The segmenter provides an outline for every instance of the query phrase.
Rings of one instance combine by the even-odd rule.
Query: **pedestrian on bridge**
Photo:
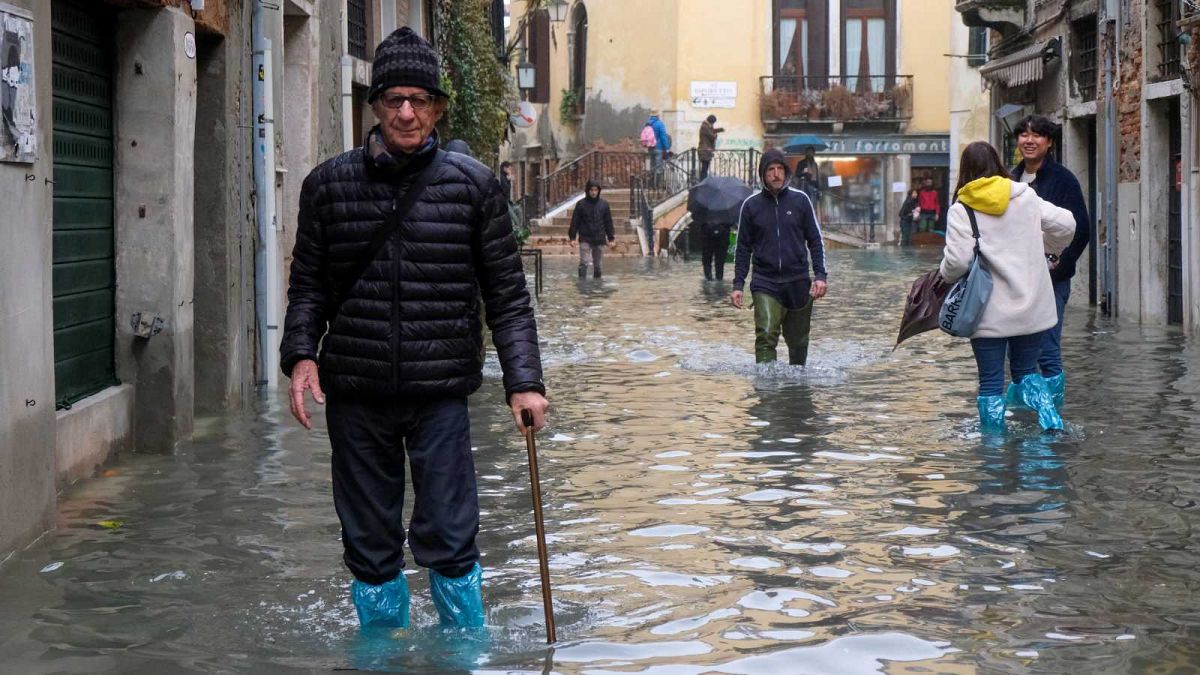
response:
[[[507,400],[520,431],[523,411],[532,412],[534,429],[543,427],[547,410],[535,321],[503,191],[493,173],[468,155],[440,150],[435,126],[446,112],[448,97],[440,87],[438,55],[426,41],[406,26],[392,33],[376,48],[368,100],[378,121],[362,145],[318,165],[303,182],[281,354],[282,371],[290,378],[291,412],[306,429],[313,425],[305,406],[305,392],[324,405],[332,451],[332,494],[341,526],[344,561],[354,577],[351,594],[362,628],[406,628],[409,620],[409,590],[403,573],[405,460],[411,469],[414,496],[407,540],[415,563],[428,569],[432,600],[444,625],[475,627],[484,625],[477,532],[480,518],[471,448],[467,397],[481,385],[483,357],[481,303],[498,352]]]
[[[724,128],[716,127],[717,117],[710,114],[701,125],[699,132],[699,139],[697,149],[697,154],[700,164],[699,180],[703,181],[708,175],[710,166],[713,159],[719,134],[725,132]]]
[[[756,326],[755,355],[757,363],[774,362],[777,357],[777,345],[781,332],[788,347],[790,365],[806,365],[809,344],[810,327],[814,301],[827,295],[827,280],[823,239],[812,202],[803,191],[789,186],[790,170],[782,150],[772,149],[763,154],[759,170],[763,188],[746,199],[740,212],[731,303],[740,310],[743,306],[745,280],[753,267],[751,290]]]

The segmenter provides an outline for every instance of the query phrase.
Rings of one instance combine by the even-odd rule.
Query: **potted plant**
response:
[[[563,89],[559,108],[560,120],[563,125],[570,125],[575,123],[578,119],[581,100],[578,92],[573,89]]]
[[[833,84],[825,93],[823,97],[825,109],[833,119],[845,121],[854,117],[856,110],[855,96],[844,86],[840,84]]]
[[[820,118],[822,110],[822,92],[819,90],[806,88],[800,92],[800,101],[803,108],[808,119],[815,120]]]
[[[894,109],[894,116],[899,117],[907,117],[911,114],[912,90],[910,83],[905,82],[898,85],[892,89],[890,98]]]

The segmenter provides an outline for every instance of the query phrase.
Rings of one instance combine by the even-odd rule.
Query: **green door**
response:
[[[54,183],[53,188],[53,300],[56,401],[61,409],[116,382],[113,357],[115,298],[113,168],[114,144],[112,104],[113,77],[112,22],[102,3],[73,0],[53,0],[52,18]]]

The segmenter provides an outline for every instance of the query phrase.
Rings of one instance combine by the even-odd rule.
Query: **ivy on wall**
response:
[[[443,88],[450,96],[450,106],[438,129],[445,140],[458,139],[465,141],[480,160],[488,164],[494,164],[500,145],[504,140],[508,124],[508,105],[514,98],[504,67],[497,59],[497,46],[493,40],[488,13],[489,0],[437,0],[435,7],[435,29],[442,61]]]

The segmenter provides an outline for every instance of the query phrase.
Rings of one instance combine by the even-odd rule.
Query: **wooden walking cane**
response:
[[[534,422],[532,412],[526,409],[521,411],[522,421],[525,427],[526,442],[531,480],[532,495],[534,510],[536,538],[541,580],[541,585],[547,629],[547,644],[556,643],[556,636],[549,575],[548,556],[544,525],[540,485],[534,436]]]

